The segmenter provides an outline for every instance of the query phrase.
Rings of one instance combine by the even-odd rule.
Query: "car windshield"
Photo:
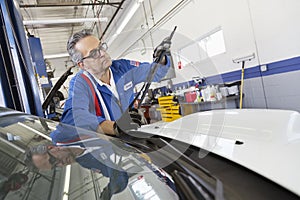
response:
[[[169,165],[169,159],[179,158],[178,152],[169,147],[163,147],[161,152],[155,152],[156,146],[151,145],[152,140],[139,139],[123,141],[117,138],[101,135],[88,131],[34,116],[2,109],[0,127],[1,138],[0,136],[1,170],[2,174],[1,183],[1,194],[3,199],[17,199],[21,196],[26,199],[66,199],[91,199],[108,198],[105,193],[109,185],[125,187],[112,194],[111,198],[116,199],[120,198],[133,199],[179,199],[178,193],[176,192],[175,183],[171,175],[164,171],[163,167]],[[83,143],[83,147],[87,149],[86,154],[82,155],[83,161],[78,159],[73,164],[62,167],[57,166],[49,170],[31,170],[24,164],[24,155],[29,148],[44,144],[51,145],[49,134],[58,129],[66,133],[79,135],[81,137],[79,141],[74,141],[73,144]],[[201,172],[201,176],[203,178],[205,193],[214,196],[214,192],[209,194],[210,190],[215,190],[216,184],[214,179],[205,173]],[[198,172],[189,173],[185,168],[190,165],[183,164],[187,161],[176,161],[177,169],[185,169],[185,176],[195,179],[194,173]],[[114,180],[113,175],[107,175],[104,170],[107,168],[114,169],[115,168],[118,178]],[[170,153],[173,155],[165,160],[161,159],[161,155],[169,156],[166,154]],[[91,163],[103,164],[106,168],[99,168]],[[91,158],[88,157],[84,158],[88,154],[92,154]],[[140,132],[136,132],[131,134],[143,134]],[[190,181],[185,180],[190,186]],[[183,173],[177,177],[182,177]],[[182,180],[177,182],[182,184]],[[159,142],[154,139],[154,142]],[[123,179],[119,177],[126,177]]]

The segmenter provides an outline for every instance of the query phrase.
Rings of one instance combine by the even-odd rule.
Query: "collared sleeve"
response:
[[[136,61],[127,61],[127,67],[132,69],[133,70],[129,70],[125,75],[127,78],[125,79],[132,80],[133,80],[133,85],[135,85],[139,83],[147,81],[148,76],[151,76],[148,74],[152,73],[150,72],[157,64],[157,70],[151,82],[157,82],[161,80],[167,73],[171,65],[171,61],[169,56],[166,56],[166,61],[167,61],[166,65],[164,65],[156,63],[150,63],[144,62],[140,63]],[[129,81],[125,81],[126,84]]]
[[[120,97],[121,107],[122,105],[122,111],[125,111],[134,98],[134,86],[142,82],[146,82],[148,76],[150,72],[153,67],[157,66],[157,70],[152,81],[152,82],[156,82],[161,80],[167,73],[171,65],[170,57],[166,57],[167,61],[166,65],[145,62],[141,63],[136,61],[132,61],[123,59],[114,61],[112,70],[114,74],[115,83]]]

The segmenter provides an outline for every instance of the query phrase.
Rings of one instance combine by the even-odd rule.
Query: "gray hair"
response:
[[[32,156],[37,154],[41,155],[47,153],[48,147],[50,145],[46,144],[39,144],[41,145],[34,146],[27,150],[25,154],[24,161],[25,165],[27,166],[30,171],[38,171],[38,169],[34,164],[32,160]]]
[[[75,46],[78,42],[80,40],[88,36],[94,35],[93,34],[91,29],[84,29],[80,31],[73,34],[69,39],[67,43],[67,50],[71,58],[74,63],[79,63],[82,59],[83,55],[75,48]]]

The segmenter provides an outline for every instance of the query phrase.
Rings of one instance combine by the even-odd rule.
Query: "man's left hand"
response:
[[[141,127],[142,122],[141,121],[142,117],[138,112],[138,110],[134,108],[130,108],[128,111],[124,112],[120,118],[120,119],[117,120],[114,125],[114,129],[116,133],[117,137],[120,133],[125,133],[130,130],[135,129],[135,130],[140,127]]]

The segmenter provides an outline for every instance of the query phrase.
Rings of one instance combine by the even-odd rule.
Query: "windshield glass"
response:
[[[108,199],[110,195],[130,199],[178,199],[172,179],[165,171],[153,164],[150,157],[146,154],[115,138],[107,137],[103,135],[97,138],[87,137],[86,136],[96,134],[91,132],[60,124],[47,120],[32,116],[18,114],[10,116],[1,117],[0,129],[1,131],[0,146],[2,179],[1,177],[3,199],[17,199],[21,196],[25,196],[28,199],[63,199],[65,195],[70,199],[97,199],[101,197]],[[84,137],[78,142],[74,142],[73,148],[86,148],[85,152],[81,155],[76,157],[76,162],[64,167],[55,166],[52,170],[39,170],[29,171],[24,162],[24,155],[28,148],[43,144],[52,145],[49,139],[49,134],[57,126],[71,134],[75,132]],[[110,191],[112,187],[116,191]]]

